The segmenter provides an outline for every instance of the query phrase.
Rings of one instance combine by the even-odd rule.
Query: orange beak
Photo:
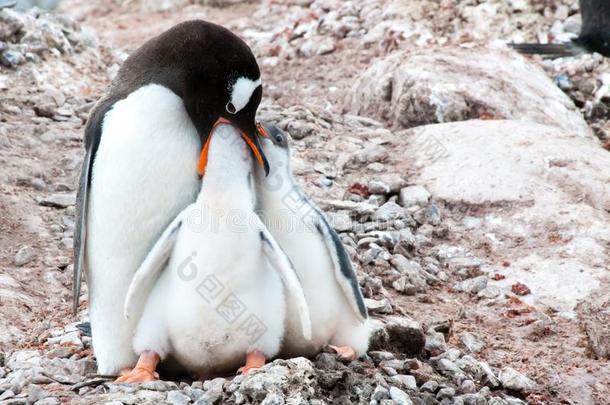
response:
[[[215,122],[203,148],[199,160],[197,169],[200,176],[204,175],[208,160],[209,147],[212,135],[215,129],[218,125],[225,124],[233,125],[232,122],[220,116]],[[264,166],[264,162],[261,153],[251,139],[242,131],[236,127],[239,132],[246,143],[251,149],[256,159],[261,166]],[[257,128],[260,135],[265,137],[269,137],[269,134],[261,124],[257,123]]]

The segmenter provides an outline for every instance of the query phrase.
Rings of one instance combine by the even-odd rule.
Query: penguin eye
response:
[[[230,100],[226,105],[226,111],[231,114],[235,114],[236,113],[236,109],[232,102]]]
[[[284,142],[284,138],[281,134],[277,134],[276,136],[275,134],[275,139],[278,144],[283,144]]]

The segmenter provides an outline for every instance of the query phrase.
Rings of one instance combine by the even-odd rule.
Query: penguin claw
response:
[[[340,360],[347,361],[351,361],[356,360],[357,356],[355,350],[350,346],[339,346],[329,345],[330,348],[334,350],[337,354]]]

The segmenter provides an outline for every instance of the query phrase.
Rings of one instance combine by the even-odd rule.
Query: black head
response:
[[[260,149],[259,132],[255,119],[257,109],[262,97],[262,87],[259,67],[251,50],[245,42],[228,30],[220,26],[200,20],[194,20],[178,24],[157,37],[150,40],[132,54],[125,62],[118,75],[114,85],[116,93],[124,94],[148,83],[156,83],[166,86],[183,99],[186,110],[201,138],[202,146],[206,144],[213,127],[220,117],[232,122],[260,153],[261,162],[267,163]]]

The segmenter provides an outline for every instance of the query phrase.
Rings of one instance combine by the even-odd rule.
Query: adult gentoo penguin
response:
[[[197,200],[181,212],[165,230],[136,273],[129,288],[125,305],[125,315],[130,318],[144,307],[134,340],[134,348],[141,356],[137,365],[130,373],[119,378],[117,382],[137,382],[154,380],[156,364],[170,355],[189,371],[205,376],[235,370],[246,361],[240,372],[261,366],[278,352],[283,337],[286,300],[295,303],[299,336],[307,341],[311,333],[307,304],[298,278],[289,260],[254,211],[255,199],[252,177],[252,160],[245,144],[231,125],[220,124],[212,133],[209,148],[210,158]]]
[[[262,140],[263,149],[270,161],[271,169],[267,178],[262,170],[257,170],[257,184],[258,211],[263,221],[291,260],[300,279],[309,306],[312,328],[312,338],[309,342],[300,336],[294,303],[289,302],[285,337],[281,357],[313,356],[326,344],[331,344],[343,358],[352,359],[364,354],[368,348],[370,329],[367,312],[354,270],[349,257],[337,234],[330,225],[322,212],[301,190],[295,182],[290,167],[290,152],[288,135],[272,125],[265,124],[269,138]]]
[[[551,57],[556,57],[575,56],[586,53],[597,52],[607,57],[610,57],[610,1],[606,0],[580,0],[579,2],[582,19],[582,26],[579,36],[567,43],[537,44],[533,43],[513,44],[509,45],[524,54],[539,54]]]
[[[255,114],[262,96],[260,73],[255,57],[244,42],[225,28],[203,21],[189,21],[177,25],[159,36],[148,41],[125,61],[106,96],[99,101],[91,113],[85,129],[85,155],[78,193],[75,238],[74,289],[74,311],[78,307],[81,279],[84,271],[88,283],[90,316],[94,351],[100,374],[114,374],[135,364],[137,357],[131,346],[137,317],[126,321],[123,316],[123,302],[132,276],[162,231],[181,210],[196,199],[199,184],[198,171],[203,172],[207,153],[200,153],[215,122],[219,120],[233,122],[252,147],[257,159],[267,167],[265,158],[260,152]]]

